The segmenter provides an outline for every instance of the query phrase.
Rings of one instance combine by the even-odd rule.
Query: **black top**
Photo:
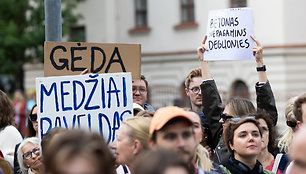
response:
[[[253,169],[250,169],[248,166],[241,162],[237,160],[231,156],[227,161],[223,161],[221,164],[228,169],[231,173],[236,174],[264,174],[264,170],[260,162],[258,160],[256,163]]]

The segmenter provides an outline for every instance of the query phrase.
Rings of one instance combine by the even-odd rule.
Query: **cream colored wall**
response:
[[[201,41],[205,33],[206,28],[208,11],[214,9],[221,9],[229,7],[229,0],[220,0],[216,1],[202,0],[195,0],[195,9],[196,21],[199,25],[195,28],[177,30],[173,28],[180,22],[179,0],[148,0],[148,25],[152,30],[144,34],[130,34],[129,30],[135,26],[134,21],[134,0],[87,0],[78,7],[77,11],[82,13],[84,17],[80,22],[80,25],[85,25],[87,42],[118,43],[140,43],[142,46],[142,63],[141,72],[148,78],[150,85],[154,88],[151,98],[153,106],[158,107],[168,105],[172,105],[174,99],[180,97],[179,86],[184,80],[189,71],[193,68],[198,67],[198,63],[195,50]],[[248,6],[253,9],[254,17],[255,32],[257,39],[261,41],[263,45],[268,47],[277,45],[306,43],[306,25],[303,21],[306,15],[304,8],[306,5],[306,1],[300,0],[293,1],[281,0],[248,0]],[[264,60],[267,67],[267,71],[275,96],[280,117],[279,122],[280,126],[284,128],[284,109],[288,98],[294,95],[300,94],[306,91],[306,68],[304,68],[306,63],[306,48],[292,49],[274,49],[268,48],[264,50]],[[211,62],[211,70],[223,98],[226,99],[231,85],[235,80],[240,79],[244,81],[248,86],[252,95],[251,98],[255,102],[255,92],[254,85],[257,80],[254,60],[238,61]],[[26,71],[26,89],[32,88],[34,77],[40,74],[33,69],[25,67]],[[180,51],[195,51],[188,54],[179,54]],[[158,56],[150,55],[146,53],[160,53]],[[170,52],[174,55],[169,55],[163,54]]]

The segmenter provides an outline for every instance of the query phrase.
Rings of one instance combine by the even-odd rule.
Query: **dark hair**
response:
[[[270,116],[266,111],[262,110],[258,110],[257,113],[251,114],[251,115],[255,116],[255,118],[256,120],[263,119],[266,123],[268,127],[269,134],[268,151],[271,153],[275,152],[276,148],[276,140],[275,142],[276,138],[275,127],[274,128],[273,123]]]
[[[243,116],[248,115],[251,113],[257,112],[254,106],[250,100],[249,99],[241,98],[232,98],[227,102],[227,106],[228,106],[230,111],[230,115],[235,117],[239,117]]]
[[[10,125],[17,126],[15,125],[14,116],[15,112],[14,107],[11,100],[8,97],[1,89],[0,92],[0,130],[5,128],[5,127]]]
[[[299,121],[303,122],[302,113],[303,115],[302,108],[302,104],[306,103],[306,94],[304,94],[300,96],[295,100],[294,105],[293,112],[297,120],[298,121]]]
[[[191,174],[193,173],[192,168],[185,162],[179,156],[173,152],[162,149],[157,149],[159,150],[149,150],[144,152],[136,159],[135,166],[133,173],[134,174],[163,174],[166,170],[167,169],[171,167],[179,167],[183,169],[185,169],[186,173]],[[147,160],[150,159],[149,161]]]
[[[244,118],[238,122],[232,122],[232,121],[226,126],[225,127],[223,135],[224,142],[227,146],[228,150],[233,157],[234,155],[234,151],[230,148],[230,144],[233,144],[234,136],[234,131],[240,126],[245,123],[253,123],[259,130],[261,137],[262,135],[262,131],[257,120],[250,118]]]
[[[68,130],[60,133],[50,141],[51,146],[48,146],[48,150],[44,153],[44,162],[46,174],[47,173],[57,174],[61,173],[59,167],[62,163],[73,159],[81,155],[85,155],[88,156],[92,163],[100,174],[115,174],[115,160],[108,148],[104,140],[101,135],[87,131],[82,130],[78,129],[74,129],[72,130]]]
[[[29,119],[29,115],[27,118],[27,124],[26,133],[26,137],[32,137],[36,136],[36,132],[37,133],[34,128],[33,125],[32,121]],[[35,103],[31,110],[29,114],[31,115],[32,114],[35,107],[37,107],[37,103],[36,105]]]
[[[144,81],[146,86],[146,90],[148,91],[148,82],[143,74],[142,76],[141,74],[141,80],[143,80]]]

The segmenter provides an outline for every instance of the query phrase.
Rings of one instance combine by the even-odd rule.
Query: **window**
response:
[[[85,26],[80,26],[76,27],[72,27],[71,29],[70,36],[70,41],[73,42],[84,42],[86,41],[85,32]]]
[[[242,81],[241,80],[237,80],[232,84],[231,93],[231,98],[235,97],[239,97],[249,99],[250,97],[250,96],[247,85]]]
[[[146,27],[148,25],[147,20],[147,0],[135,0],[136,8],[136,27]]]
[[[181,22],[184,23],[189,22],[193,22],[195,21],[194,8],[194,0],[181,0]]]
[[[247,5],[247,0],[231,0],[231,8],[246,7]]]

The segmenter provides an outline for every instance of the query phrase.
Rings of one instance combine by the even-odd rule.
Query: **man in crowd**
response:
[[[297,124],[297,128],[299,128],[305,121],[306,123],[306,94],[302,94],[304,95],[299,96],[296,100],[294,104],[293,112],[296,118],[296,120],[299,120],[295,123]]]
[[[292,161],[288,167],[286,173],[291,174],[305,174],[306,172],[306,155],[305,157],[306,151],[306,146],[305,148],[306,141],[305,137],[306,131],[306,125],[302,126],[301,127],[294,136],[292,141],[292,145],[290,150],[289,153],[290,158]],[[304,106],[304,110],[305,108],[306,106]],[[303,104],[306,105],[306,103]]]
[[[200,169],[192,162],[196,149],[197,145],[195,136],[193,128],[193,121],[189,119],[188,113],[181,108],[174,106],[169,106],[167,107],[161,108],[155,112],[151,122],[149,134],[150,134],[149,146],[154,149],[155,148],[160,148],[174,151],[192,167],[193,167],[195,172],[200,174],[205,172]],[[204,173],[210,173],[209,171]]]
[[[198,112],[202,112],[203,110],[202,102],[202,98],[200,86],[202,82],[201,68],[196,68],[191,70],[186,78],[185,83],[185,91],[187,95],[190,99],[191,105],[192,110]]]
[[[133,103],[137,103],[138,104],[146,110],[150,110],[154,112],[155,111],[153,107],[150,105],[146,103],[148,99],[148,83],[144,76],[142,74],[140,80],[134,80],[132,83],[133,101]]]

